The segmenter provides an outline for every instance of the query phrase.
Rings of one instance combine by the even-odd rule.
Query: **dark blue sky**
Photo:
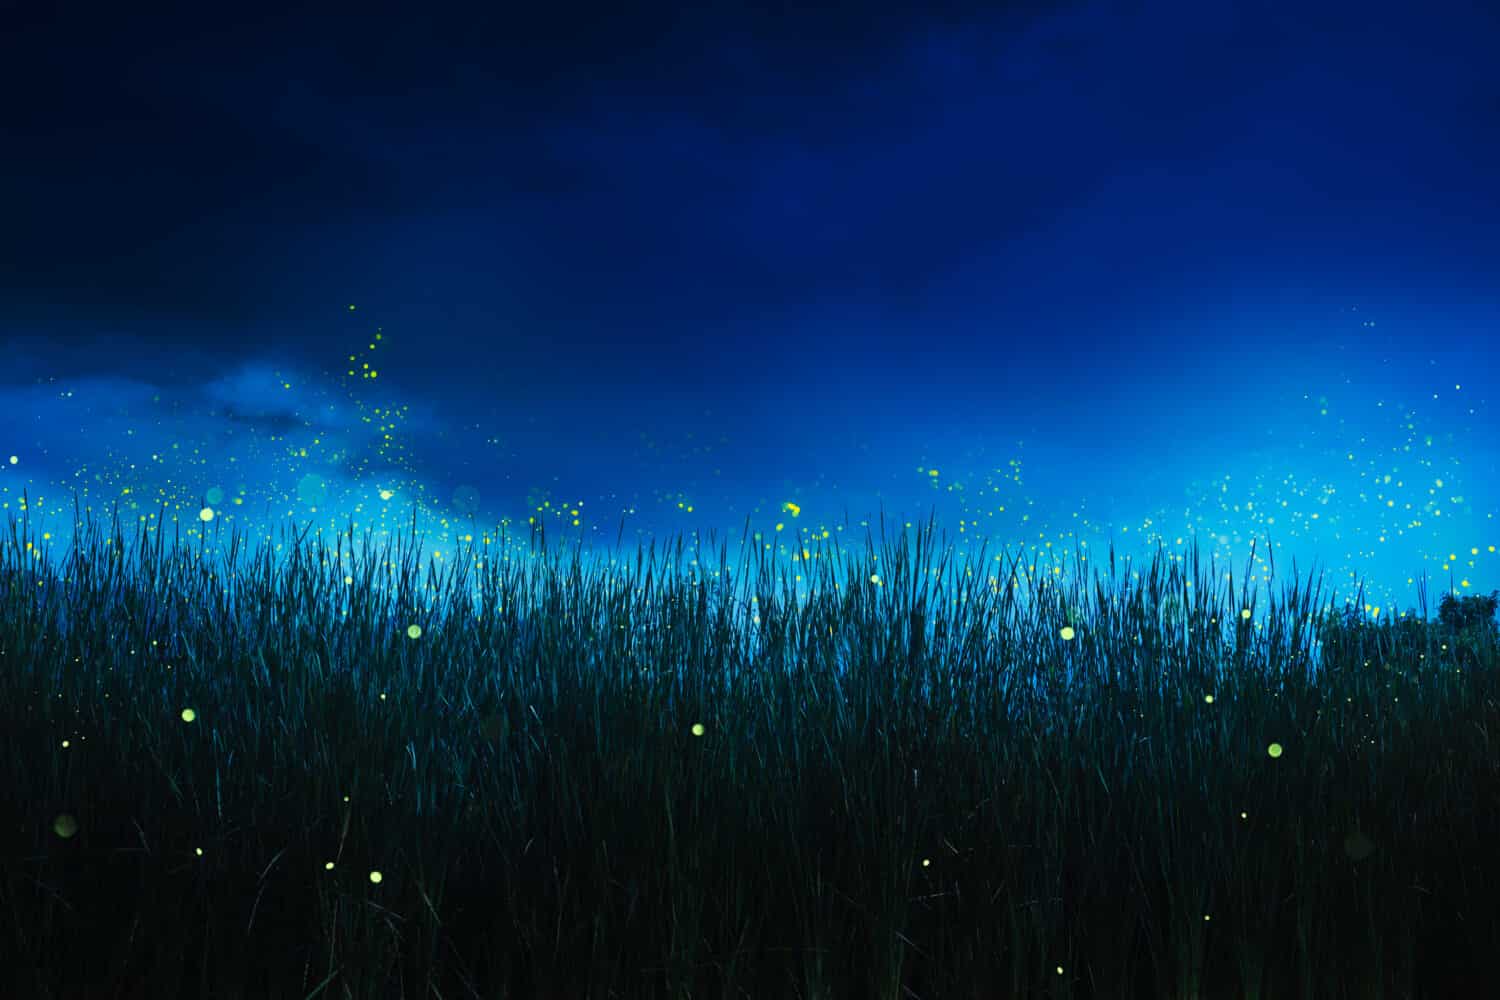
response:
[[[886,513],[915,521],[935,508],[951,539],[1044,549],[1197,539],[1241,576],[1253,536],[1277,543],[1277,580],[1316,559],[1343,596],[1360,575],[1404,609],[1423,570],[1467,593],[1497,587],[1495,339],[1500,326],[1500,74],[1493,65],[1500,15],[1479,5],[1098,3],[888,8],[866,3],[803,9],[424,6],[323,15],[20,8],[3,41],[0,181],[5,213],[0,259],[0,500],[15,512],[23,486],[55,518],[79,488],[97,511],[118,500],[152,525],[160,501],[192,531],[209,488],[225,491],[217,516],[261,528],[284,519],[405,523],[413,499],[441,520],[460,485],[477,490],[480,523],[545,518],[550,531],[612,545],[625,511],[625,541],[713,530],[735,550],[747,513],[768,538],[823,531]]]

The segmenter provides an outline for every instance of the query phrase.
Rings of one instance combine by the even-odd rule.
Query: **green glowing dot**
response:
[[[1279,758],[1283,752],[1282,746],[1278,743],[1271,743],[1268,748],[1268,753],[1271,758]]]
[[[380,883],[383,879],[383,875],[379,870],[369,872],[369,878],[370,882],[376,884]]]
[[[181,717],[184,722],[192,723],[196,717],[195,711],[191,708],[186,708],[181,713]]]
[[[408,627],[407,632],[408,636],[412,639],[418,639],[422,634],[422,630],[420,626],[416,624],[413,624]]]
[[[699,737],[703,736],[706,731],[705,726],[699,722],[692,725],[691,730],[692,734]]]
[[[54,819],[53,830],[58,837],[68,839],[74,836],[78,830],[78,824],[75,817],[70,814],[60,814]]]

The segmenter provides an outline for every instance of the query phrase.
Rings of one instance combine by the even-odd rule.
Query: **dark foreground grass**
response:
[[[933,530],[866,553],[846,562],[836,544],[806,543],[813,558],[780,568],[764,553],[693,582],[676,554],[585,574],[576,549],[569,566],[534,532],[527,566],[477,544],[439,564],[416,543],[284,535],[284,553],[214,550],[121,531],[117,515],[107,532],[89,518],[57,573],[34,557],[29,519],[0,544],[0,904],[0,997],[567,998],[1440,997],[1493,995],[1500,956],[1500,709],[1492,622],[1359,622],[1335,615],[1294,582],[1258,613],[1253,588],[1161,554],[1139,575],[1077,564],[1070,590],[1033,583],[1018,559],[933,567]]]

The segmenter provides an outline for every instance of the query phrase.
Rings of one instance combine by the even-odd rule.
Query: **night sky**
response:
[[[451,560],[455,537],[545,522],[548,539],[609,549],[677,537],[738,549],[746,518],[785,563],[826,530],[849,554],[886,512],[888,536],[935,513],[957,559],[1024,550],[1042,577],[1056,554],[1182,552],[1192,539],[1240,584],[1253,537],[1276,544],[1276,590],[1315,563],[1342,604],[1364,577],[1369,610],[1414,607],[1423,572],[1430,615],[1449,586],[1466,595],[1500,587],[1496,413],[1500,240],[1500,13],[1477,4],[1037,4],[887,8],[864,2],[834,7],[409,5],[281,16],[193,6],[166,17],[109,5],[23,5],[5,14],[0,63],[0,504],[14,517],[26,492],[60,553],[70,535],[74,492],[95,514],[182,532],[277,531],[280,524],[404,528],[416,503],[427,548]]]

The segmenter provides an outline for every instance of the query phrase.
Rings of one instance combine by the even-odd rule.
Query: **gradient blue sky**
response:
[[[477,490],[477,525],[545,520],[549,537],[622,544],[714,531],[734,557],[745,521],[789,555],[826,528],[857,549],[882,504],[890,526],[934,512],[960,550],[1055,552],[1180,550],[1193,537],[1240,581],[1253,536],[1276,543],[1277,582],[1316,561],[1342,599],[1365,577],[1369,608],[1417,605],[1416,580],[1429,573],[1428,598],[1498,588],[1496,360],[1500,314],[1500,77],[1492,65],[1500,15],[1479,5],[1169,3],[879,6],[510,9],[501,5],[366,6],[341,15],[22,8],[10,15],[0,88],[26,97],[5,107],[0,287],[0,503],[14,514],[25,489],[62,544],[76,487],[84,504],[155,524],[160,502],[189,534],[212,487],[219,524],[405,525],[415,501],[435,551],[472,527],[454,490]]]

